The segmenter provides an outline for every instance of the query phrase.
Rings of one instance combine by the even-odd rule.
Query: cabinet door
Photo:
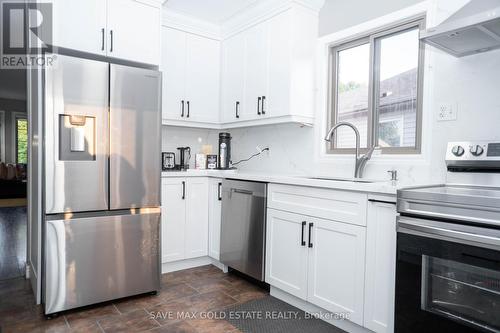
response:
[[[185,114],[183,104],[184,103],[186,60],[186,33],[181,31],[165,27],[162,27],[162,54],[161,69],[163,73],[163,85],[162,116],[163,120],[177,120],[184,119]]]
[[[269,26],[268,31],[269,45],[268,60],[269,64],[267,73],[268,77],[268,90],[264,105],[264,117],[285,116],[290,113],[290,95],[291,73],[292,44],[293,36],[291,36],[292,30],[291,20],[292,16],[291,12],[287,11],[270,19],[268,23]]]
[[[312,303],[331,312],[347,313],[351,321],[359,325],[363,325],[363,301],[365,257],[365,228],[358,226],[321,219],[311,218],[308,221],[308,226],[312,232],[311,237],[311,247],[309,253],[308,295],[307,300]],[[313,223],[312,228],[309,223]]]
[[[222,120],[225,122],[232,122],[240,120],[244,120],[246,114],[243,109],[244,105],[245,68],[245,58],[246,54],[245,49],[245,37],[243,33],[240,33],[230,38],[223,42],[223,72],[222,85],[223,89],[222,110]]]
[[[54,18],[53,27],[53,44],[57,46],[80,51],[104,55],[106,54],[106,2],[102,0],[88,0],[84,1],[78,0],[53,0],[53,14]]]
[[[185,236],[186,204],[184,193],[185,179],[181,178],[168,178],[162,180],[162,263],[185,259],[185,248],[184,244]]]
[[[160,26],[161,10],[160,6],[155,6],[147,4],[134,0],[108,0],[108,56],[138,62],[157,65],[160,61]]]
[[[261,110],[261,106],[258,98],[267,95],[267,91],[268,49],[268,25],[266,21],[251,28],[245,32],[246,46],[245,69],[245,105],[242,113],[246,119],[258,119],[262,117]]]
[[[186,207],[185,244],[185,259],[200,257],[208,255],[208,178],[194,177],[187,179],[186,198],[187,202]]]
[[[307,271],[308,253],[307,242],[307,237],[306,218],[300,215],[271,209],[267,209],[266,244],[266,254],[265,281],[271,285],[289,293],[295,296],[305,300],[307,296]]]
[[[219,105],[220,95],[220,42],[192,34],[187,34],[186,44],[187,48],[186,70],[185,74],[186,78],[186,118],[192,121],[214,123],[218,123],[220,119]]]
[[[222,184],[221,179],[210,179],[209,182],[209,249],[209,256],[217,260],[221,259],[220,258],[220,241],[221,219],[221,207],[222,199],[221,186]]]
[[[365,292],[365,305],[364,326],[373,331],[379,333],[389,333],[394,331],[394,308],[395,286],[396,248],[396,208],[395,204],[376,202],[371,202],[368,207],[367,234],[367,246]]]

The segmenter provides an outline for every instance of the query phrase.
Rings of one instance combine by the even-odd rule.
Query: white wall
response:
[[[326,0],[325,4],[320,13],[319,20],[319,35],[323,36],[375,18],[386,14],[415,4],[422,0],[381,0],[377,1],[355,0]]]
[[[458,59],[427,46],[426,55],[426,68],[424,104],[424,155],[405,158],[383,156],[369,161],[365,173],[365,177],[381,179],[388,177],[386,171],[393,168],[397,169],[403,181],[420,183],[444,181],[446,171],[444,163],[444,154],[447,142],[457,140],[480,140],[485,139],[500,140],[500,132],[497,127],[500,122],[500,101],[497,96],[500,83],[500,51],[492,52]],[[233,161],[250,156],[255,152],[255,146],[271,148],[270,156],[260,156],[240,166],[240,170],[272,172],[291,174],[303,173],[347,177],[353,176],[353,156],[344,156],[327,161],[319,159],[315,151],[324,144],[315,132],[318,128],[301,128],[297,125],[278,125],[234,130],[230,131],[233,137]],[[164,144],[177,145],[199,145],[198,139],[212,142],[216,147],[218,131],[196,130],[183,130],[164,131]],[[327,4],[320,15],[320,26],[328,26],[323,20],[344,20],[344,16],[351,16],[350,25],[360,24],[371,11],[370,6],[357,6],[354,14],[333,10],[331,5]],[[435,23],[441,21],[467,1],[446,1],[440,0],[438,4],[447,6],[436,8],[435,4],[429,20]],[[449,103],[458,106],[458,120],[451,122],[438,122],[436,116],[439,103]],[[395,0],[377,1],[377,6],[387,14],[393,13]],[[326,111],[321,107],[317,107],[317,112],[321,116]],[[325,87],[320,85],[318,92],[324,92]]]

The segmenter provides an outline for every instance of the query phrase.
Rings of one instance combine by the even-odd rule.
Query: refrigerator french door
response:
[[[160,138],[160,98],[161,74],[157,71],[62,55],[58,55],[56,65],[45,70],[45,151],[44,204],[45,208],[43,297],[46,315],[87,305],[138,294],[157,291],[160,287]]]

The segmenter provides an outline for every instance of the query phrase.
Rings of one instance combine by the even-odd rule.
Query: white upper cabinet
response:
[[[198,122],[219,123],[220,73],[220,42],[218,41],[192,34],[187,34],[186,86],[187,110],[187,117],[192,121]]]
[[[156,6],[135,0],[108,0],[108,56],[138,62],[150,64],[159,64],[160,56],[160,41],[161,13],[157,5]]]
[[[223,48],[223,57],[222,82],[224,82],[224,86],[222,100],[222,122],[231,122],[239,120],[249,119],[251,116],[255,115],[253,105],[250,113],[244,106],[244,93],[245,83],[242,79],[245,74],[245,34],[238,34],[224,41]]]
[[[208,126],[219,123],[220,75],[220,42],[215,40],[167,27],[162,28],[162,55],[161,68],[163,72],[163,124],[186,126],[204,124]]]
[[[61,47],[96,54],[106,55],[107,47],[107,30],[106,1],[100,0],[88,0],[84,1],[78,0],[53,0],[53,15],[54,19],[53,30],[53,45]]]
[[[186,66],[186,33],[175,29],[164,27],[162,29],[162,54],[161,69],[163,73],[162,119],[179,120],[185,116],[185,97],[184,95],[186,86],[185,78]]]
[[[314,113],[314,89],[315,55],[317,35],[317,12],[298,6],[292,5],[289,9],[273,16],[223,41],[224,56],[223,61],[224,74],[222,79],[223,103],[222,127],[235,127],[290,122],[313,123]],[[243,89],[244,100],[239,113],[240,117],[235,116],[235,102],[241,102],[241,89]],[[237,46],[240,51],[236,51]]]
[[[149,0],[140,1],[136,0],[52,0],[54,13],[54,46],[90,53],[113,57],[125,60],[155,65],[159,64],[160,54],[160,28],[161,6],[159,1]]]
[[[246,119],[256,119],[263,115],[262,99],[265,103],[267,93],[268,63],[268,22],[266,21],[251,28],[245,32],[246,47],[245,68],[244,76],[238,79],[245,82],[245,101],[244,105],[245,113],[250,116]]]

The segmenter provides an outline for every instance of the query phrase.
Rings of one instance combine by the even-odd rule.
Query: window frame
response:
[[[379,99],[375,97],[377,92],[381,93],[379,88],[380,66],[380,40],[392,36],[397,35],[416,28],[420,31],[425,30],[425,15],[420,15],[409,19],[388,25],[378,29],[343,40],[329,46],[329,57],[328,100],[327,131],[337,123],[338,115],[338,105],[337,100],[338,92],[339,52],[348,49],[365,44],[369,44],[370,50],[369,63],[368,101],[367,120],[368,124],[367,133],[367,147],[373,147],[378,143],[379,121],[379,113],[374,111],[378,108]],[[425,44],[419,40],[418,68],[417,72],[416,127],[415,146],[409,147],[381,147],[382,154],[405,154],[412,155],[421,154],[422,150],[423,87],[423,83],[425,59]],[[355,148],[337,148],[337,133],[335,133],[332,138],[331,142],[326,144],[326,152],[329,155],[342,154],[351,154],[355,152]],[[366,152],[369,148],[361,148],[360,152]]]

